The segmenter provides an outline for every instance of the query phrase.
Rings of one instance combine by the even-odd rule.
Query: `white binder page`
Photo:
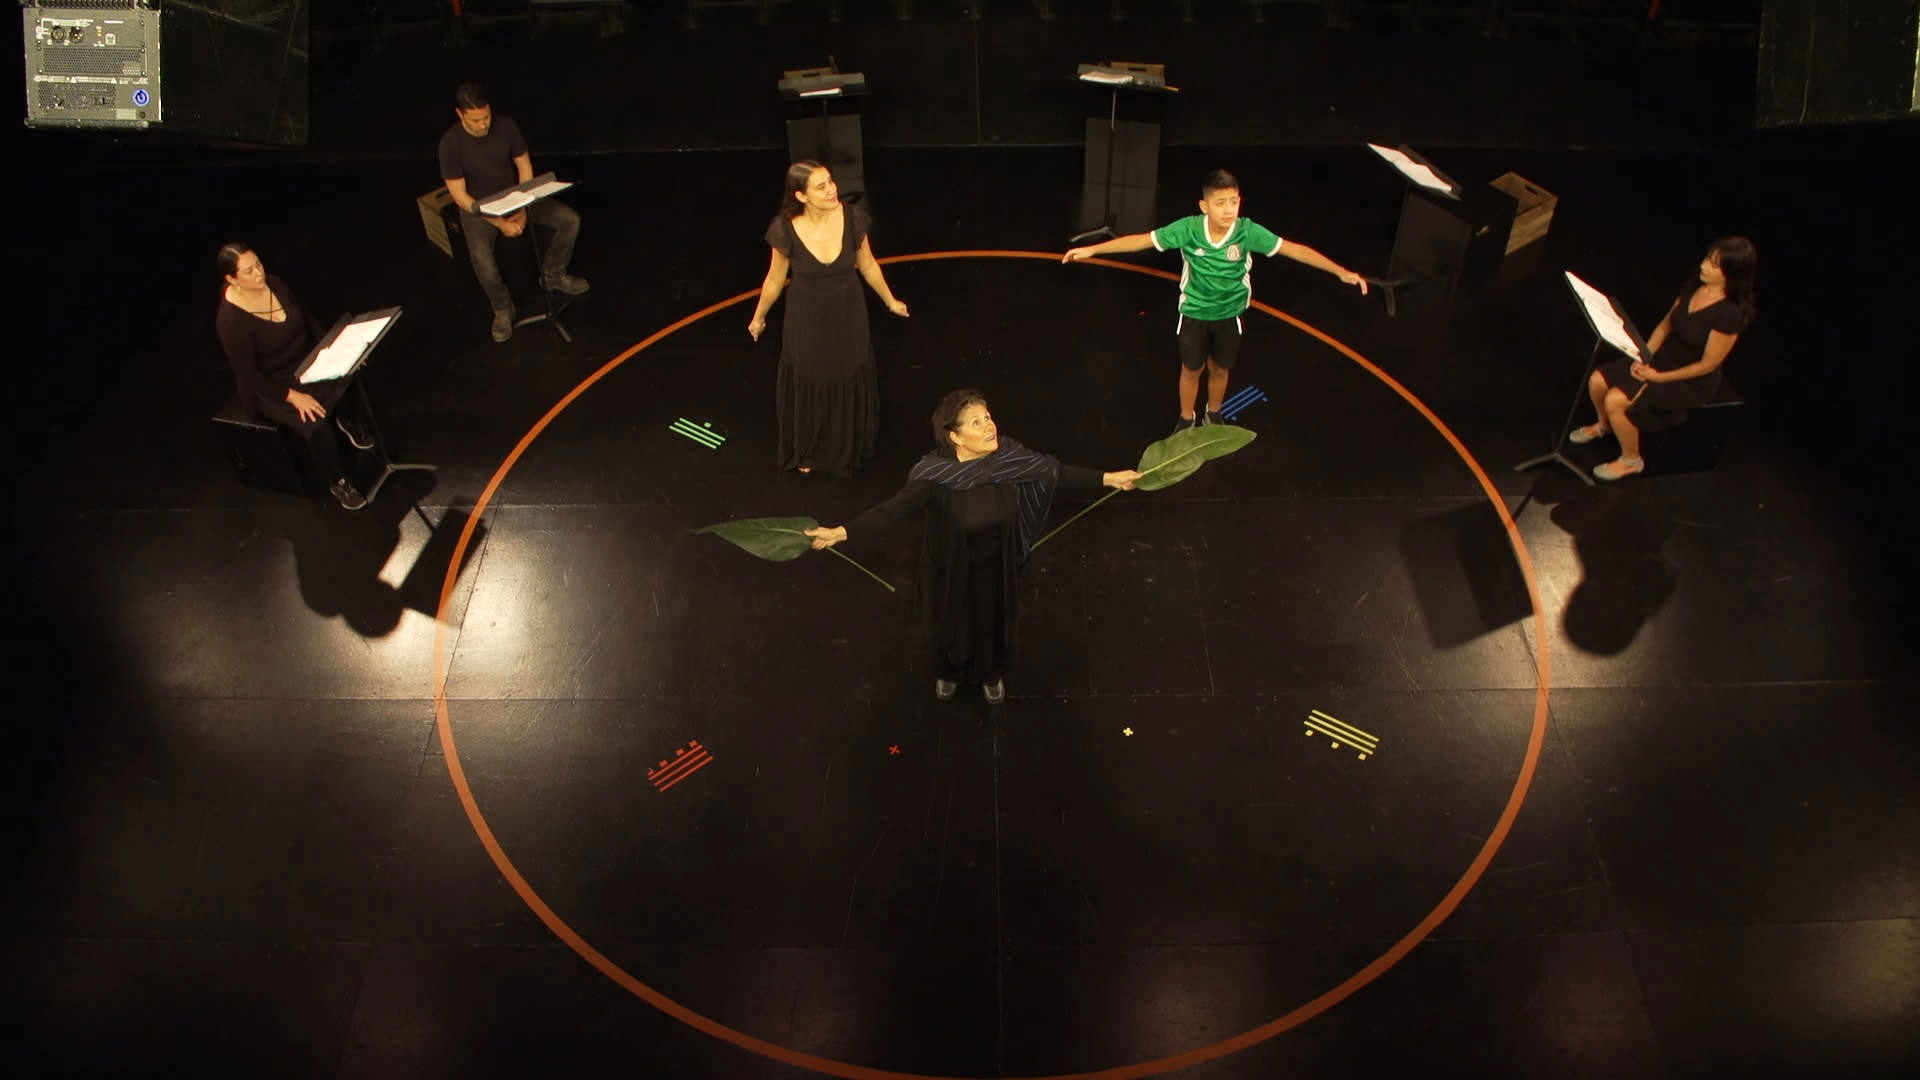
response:
[[[1607,296],[1568,270],[1565,274],[1572,289],[1604,341],[1630,357],[1644,359]]]
[[[1404,175],[1416,183],[1433,190],[1449,192],[1453,189],[1426,165],[1416,162],[1401,151],[1376,144],[1366,144],[1383,158],[1393,165]]]
[[[300,380],[303,384],[325,381],[341,377],[350,372],[363,356],[368,348],[391,320],[391,315],[376,319],[346,324],[335,339],[320,351]]]

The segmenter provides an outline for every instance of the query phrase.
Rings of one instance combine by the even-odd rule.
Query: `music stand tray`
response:
[[[376,349],[397,322],[402,312],[402,307],[395,306],[361,313],[340,316],[309,352],[296,370],[296,380],[302,384],[357,376],[366,365]],[[370,505],[388,478],[398,471],[437,471],[437,465],[418,463],[396,463],[387,455],[386,444],[363,380],[356,378],[351,387],[359,395],[362,412],[373,434],[374,449],[380,455],[381,469],[371,486],[363,488],[365,500]],[[351,326],[368,324],[383,319],[377,331],[361,347],[358,355],[345,370],[326,379],[306,379],[320,360]]]
[[[356,314],[343,314],[316,343],[296,369],[296,381],[304,384],[354,376],[364,366],[374,350],[384,339],[403,311],[401,307],[395,306]],[[369,324],[384,319],[372,338],[364,342],[358,353],[344,369],[330,374],[322,374],[309,378],[323,354],[330,352],[349,326]]]
[[[789,159],[815,158],[831,170],[843,201],[857,204],[865,197],[863,140],[859,112],[851,107],[835,115],[832,102],[869,94],[865,74],[858,72],[839,72],[835,64],[822,67],[785,71],[777,86],[780,96],[800,113],[808,112],[807,106],[818,104],[818,115],[791,115],[786,122]]]
[[[776,86],[783,98],[791,101],[865,95],[868,91],[864,74],[857,72],[840,73],[836,65],[824,67],[785,71]]]
[[[1380,287],[1390,316],[1396,315],[1399,292],[1409,286],[1429,282],[1445,286],[1449,300],[1468,270],[1483,271],[1496,240],[1502,254],[1511,224],[1510,211],[1503,222],[1502,192],[1466,187],[1405,143],[1394,149],[1368,142],[1367,146],[1395,169],[1404,181],[1402,203],[1385,274],[1368,282]]]
[[[1165,83],[1164,65],[1115,61],[1102,64],[1082,64],[1077,67],[1076,81],[1109,89],[1109,114],[1107,120],[1105,166],[1101,181],[1102,203],[1097,222],[1072,237],[1069,242],[1076,246],[1118,236],[1119,211],[1115,204],[1115,154],[1120,135],[1117,118],[1120,91],[1124,89],[1152,94],[1177,94],[1178,88]],[[1157,161],[1159,134],[1157,123],[1129,121],[1129,125],[1141,129],[1140,142],[1152,144],[1142,147],[1148,160]],[[1083,191],[1092,187],[1092,168],[1089,160]],[[1153,192],[1147,194],[1150,215]],[[1093,121],[1089,117],[1089,131]]]
[[[1580,378],[1574,399],[1549,452],[1516,464],[1515,471],[1524,471],[1538,465],[1554,462],[1564,466],[1590,487],[1596,484],[1589,474],[1565,455],[1563,451],[1581,403],[1588,400],[1587,383],[1598,363],[1603,346],[1611,347],[1633,358],[1651,363],[1652,351],[1637,328],[1614,297],[1599,292],[1569,271],[1566,276],[1594,335],[1594,342],[1588,362]],[[1620,330],[1631,346],[1639,352],[1637,356],[1623,348],[1616,335],[1608,332],[1612,327],[1603,328],[1602,323],[1618,320]]]
[[[1369,147],[1395,168],[1407,182],[1456,201],[1460,200],[1463,189],[1458,182],[1443,172],[1429,160],[1409,146],[1403,143],[1396,147],[1394,153],[1407,159],[1406,163],[1396,160],[1384,147],[1369,143]],[[1445,186],[1441,188],[1435,188],[1426,183],[1422,169]]]
[[[494,193],[476,201],[476,208],[482,217],[506,217],[573,186],[571,182],[557,180],[555,173],[549,171]],[[554,291],[545,286],[542,268],[544,254],[538,231],[529,221],[527,231],[533,250],[535,279],[543,298],[544,311],[520,318],[514,324],[516,328],[542,322],[548,322],[564,341],[571,345],[573,338],[558,317],[571,300],[563,294],[556,303]],[[523,200],[519,196],[532,196]],[[491,203],[497,208],[488,209]]]
[[[1388,259],[1388,277],[1367,277],[1368,284],[1381,290],[1389,317],[1396,317],[1398,292],[1401,288],[1418,283],[1423,279],[1408,274],[1401,258],[1402,244],[1401,233],[1405,226],[1407,203],[1416,187],[1459,201],[1461,190],[1460,185],[1417,151],[1403,143],[1391,151],[1378,144],[1368,143],[1367,146],[1398,171],[1406,182],[1400,218],[1397,222],[1393,250]],[[1434,189],[1426,183],[1423,171],[1446,186],[1441,189]]]

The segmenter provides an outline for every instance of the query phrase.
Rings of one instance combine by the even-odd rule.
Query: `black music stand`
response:
[[[1631,357],[1650,363],[1652,354],[1643,337],[1614,298],[1594,291],[1599,300],[1591,300],[1580,292],[1585,283],[1567,272],[1568,284],[1575,293],[1595,338],[1591,354],[1579,381],[1577,391],[1566,418],[1557,430],[1552,449],[1547,453],[1516,464],[1515,471],[1523,471],[1538,465],[1554,462],[1563,465],[1591,487],[1596,483],[1589,474],[1566,456],[1563,451],[1582,402],[1589,401],[1588,382],[1599,361],[1603,346],[1610,346]],[[1603,301],[1619,325],[1631,345],[1638,350],[1638,356],[1628,352],[1602,328],[1591,305]]]
[[[1449,304],[1462,278],[1489,276],[1503,257],[1517,208],[1513,197],[1489,185],[1465,187],[1404,143],[1396,149],[1409,160],[1406,166],[1381,153],[1406,182],[1385,278],[1373,283],[1382,286],[1390,316],[1396,314],[1398,290],[1420,283],[1443,284]],[[1421,168],[1432,173],[1445,189],[1431,187],[1417,179]]]
[[[1108,100],[1104,125],[1098,116],[1088,116],[1080,230],[1069,242],[1076,246],[1111,238],[1136,225],[1132,232],[1151,228],[1156,189],[1160,127],[1158,110],[1148,119],[1119,120],[1117,112],[1122,90],[1142,92],[1143,97],[1178,93],[1177,88],[1164,84],[1164,65],[1115,62],[1079,65],[1076,81],[1108,89]],[[1116,189],[1123,187],[1134,196],[1129,199],[1116,199]],[[1096,189],[1098,193],[1098,214],[1094,213]]]
[[[1397,315],[1397,292],[1401,288],[1415,284],[1424,279],[1411,275],[1411,269],[1402,253],[1413,247],[1402,238],[1407,226],[1407,199],[1415,187],[1425,188],[1441,196],[1459,201],[1461,185],[1403,142],[1395,150],[1408,159],[1409,164],[1403,164],[1383,152],[1381,147],[1370,143],[1370,147],[1401,174],[1407,186],[1403,196],[1402,211],[1396,227],[1395,238],[1388,264],[1388,278],[1367,277],[1368,282],[1381,290],[1390,317]],[[1418,171],[1423,168],[1446,187],[1442,190],[1436,190],[1423,183],[1425,176]]]
[[[350,315],[342,315],[308,353],[296,370],[296,383],[306,385],[304,377],[324,351],[334,344],[350,325],[384,319],[385,323],[361,350],[359,355],[345,371],[332,378],[354,378],[351,388],[358,395],[362,413],[373,437],[372,451],[378,453],[381,464],[379,474],[369,487],[363,487],[352,477],[370,505],[388,478],[400,471],[436,471],[437,465],[414,463],[396,463],[390,458],[363,380],[358,377],[377,347],[391,330],[402,312],[400,306]]]
[[[507,217],[571,186],[571,182],[557,182],[554,172],[549,171],[475,201],[476,210],[483,217]],[[554,291],[546,286],[543,270],[544,250],[538,235],[540,231],[529,218],[525,233],[529,238],[533,255],[535,283],[543,298],[544,311],[520,318],[513,324],[517,328],[541,322],[548,322],[564,341],[571,344],[573,339],[559,317],[572,298],[562,294],[557,302]],[[562,186],[515,205],[503,210],[487,210],[487,204],[520,194],[528,194],[550,183],[558,183]]]
[[[834,113],[833,102],[866,95],[868,91],[863,73],[840,73],[832,62],[827,67],[785,71],[777,87],[783,99],[798,106],[786,121],[789,161],[817,160],[830,169],[842,200],[848,204],[860,202],[864,196],[864,150],[861,120],[857,107]],[[815,104],[819,107],[818,116],[810,115]]]

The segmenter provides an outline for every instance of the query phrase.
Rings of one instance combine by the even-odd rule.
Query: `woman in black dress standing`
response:
[[[842,526],[808,529],[816,550],[878,532],[921,510],[926,518],[917,596],[936,657],[935,698],[950,702],[963,682],[979,682],[990,705],[1004,701],[1004,673],[1011,659],[1017,608],[1016,578],[1032,545],[1041,535],[1056,489],[1110,487],[1128,491],[1140,474],[1133,470],[1102,472],[1069,465],[999,436],[984,398],[975,390],[957,390],[944,397],[931,417],[935,448],[911,468],[907,483],[898,493]]]
[[[1589,378],[1589,392],[1598,420],[1569,434],[1570,443],[1590,443],[1611,433],[1618,439],[1622,456],[1593,470],[1594,477],[1608,482],[1644,471],[1639,442],[1640,432],[1663,430],[1679,422],[1686,412],[1711,400],[1719,388],[1721,363],[1754,315],[1754,280],[1758,257],[1749,239],[1735,236],[1715,240],[1699,266],[1697,281],[1687,284],[1646,342],[1652,354],[1651,363],[1621,357],[1597,367]]]
[[[778,467],[807,473],[816,468],[840,475],[850,474],[873,452],[878,428],[877,388],[865,299],[859,280],[863,278],[894,315],[907,317],[908,306],[893,296],[867,241],[869,222],[863,208],[841,204],[831,172],[816,161],[804,160],[789,166],[784,187],[783,206],[765,233],[771,250],[770,264],[748,331],[758,341],[768,312],[785,288],[790,269],[793,287],[786,314],[776,390]]]
[[[374,444],[363,427],[333,412],[352,383],[345,378],[300,385],[296,371],[320,335],[319,324],[280,278],[266,274],[260,257],[244,244],[232,243],[221,246],[215,260],[226,283],[214,326],[246,410],[296,431],[307,443],[316,479],[328,483],[331,494],[346,509],[359,510],[367,503],[350,481],[335,434],[336,427],[356,449],[369,449]]]

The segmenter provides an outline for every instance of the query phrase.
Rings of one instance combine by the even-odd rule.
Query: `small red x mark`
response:
[[[892,745],[890,748],[890,755],[900,755],[902,752],[899,745]]]

